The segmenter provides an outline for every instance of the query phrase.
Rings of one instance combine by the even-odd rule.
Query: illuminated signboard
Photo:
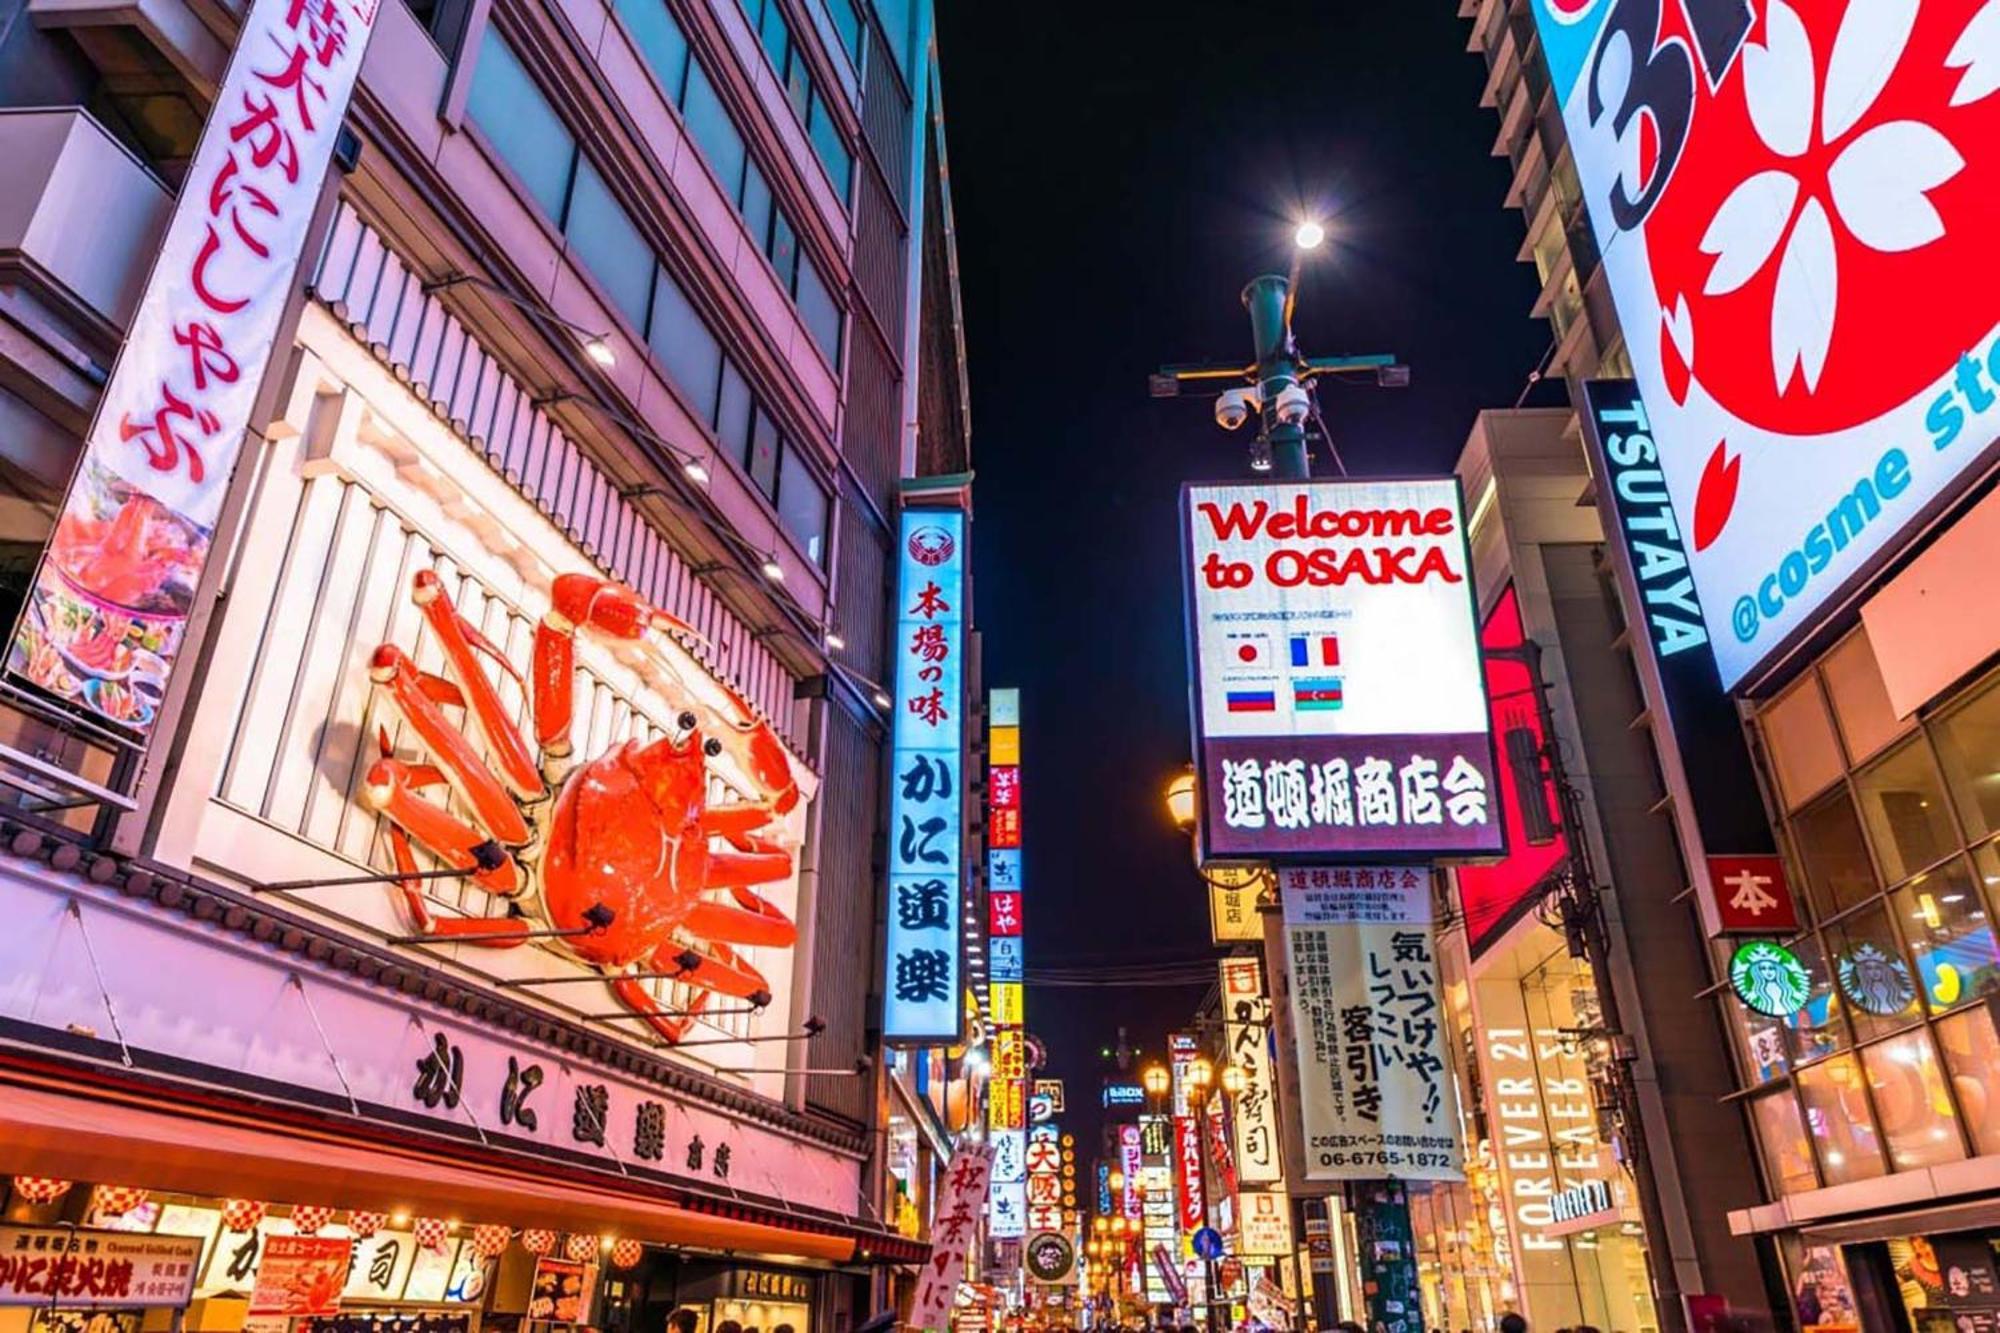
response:
[[[1262,963],[1255,957],[1236,956],[1220,960],[1220,984],[1228,1062],[1243,1072],[1243,1088],[1234,1098],[1235,1131],[1234,1172],[1247,1184],[1271,1184],[1282,1180],[1270,1033],[1271,1003],[1264,985]]]
[[[1103,1089],[1102,1100],[1105,1107],[1143,1106],[1146,1101],[1146,1095],[1142,1086],[1136,1083],[1121,1082],[1106,1084]]]
[[[1517,654],[1527,642],[1516,589],[1510,582],[1489,611],[1479,639],[1486,653],[1485,678],[1500,759],[1499,802],[1507,832],[1507,855],[1495,864],[1455,868],[1469,945],[1476,958],[1536,901],[1551,876],[1566,863],[1569,851],[1560,820],[1561,802],[1544,759],[1546,740],[1535,680],[1527,661]]]
[[[249,5],[123,343],[86,435],[84,448],[10,646],[6,670],[75,707],[141,736],[149,732],[176,661],[221,510],[288,303],[298,286],[299,263],[379,7],[379,0],[257,0]]]
[[[1340,856],[1414,857],[1495,853],[1503,848],[1461,496],[1456,478],[1410,480],[1219,483],[1183,487],[1184,553],[1203,860],[1257,859],[1296,862]]]
[[[1988,250],[2000,220],[2000,85],[1992,75],[1993,13],[1976,3],[1882,5],[1865,0],[1623,3],[1533,0],[1534,14],[1583,190],[1724,685],[1732,686],[1813,630],[1817,617],[1871,575],[1993,458],[2000,417],[1993,365],[2000,290]]]
[[[952,509],[905,509],[901,519],[892,795],[888,847],[890,870],[884,1040],[902,1043],[949,1042],[960,1036],[962,979],[960,927],[963,697],[965,531],[963,514]]]

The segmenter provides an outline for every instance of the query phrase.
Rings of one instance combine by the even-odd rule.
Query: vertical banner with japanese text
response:
[[[932,1230],[932,1249],[920,1273],[908,1325],[916,1329],[945,1330],[949,1325],[957,1289],[965,1267],[968,1249],[978,1232],[978,1220],[986,1205],[992,1165],[992,1149],[985,1145],[960,1144],[939,1181],[939,1201]]]
[[[1275,1084],[1271,1064],[1271,1005],[1259,959],[1239,956],[1220,960],[1220,984],[1228,1062],[1244,1072],[1244,1087],[1235,1097],[1235,1172],[1245,1185],[1275,1184],[1284,1180],[1277,1121]]]
[[[1024,913],[1021,832],[1022,795],[1019,691],[993,688],[987,695],[987,818],[989,979],[991,1064],[988,1087],[988,1127],[996,1140],[1004,1136],[1024,1143],[1022,1168],[995,1177],[989,1207],[989,1234],[998,1239],[1020,1239],[1028,1236],[1036,1209],[1032,1190],[1050,1188],[1034,1182],[1035,1141],[1029,1134],[1028,1096],[1030,1085],[1024,993]]]
[[[919,1044],[957,1040],[963,1022],[960,916],[961,889],[965,516],[957,510],[912,508],[902,512],[900,539],[889,859],[889,892],[883,1037],[890,1043]]]
[[[1294,868],[1281,872],[1280,892],[1300,1090],[1299,1097],[1306,1180],[1350,1179],[1463,1180],[1459,1116],[1446,1056],[1446,1033],[1430,924],[1428,875],[1412,868]]]
[[[227,488],[265,375],[380,0],[253,0],[247,14],[126,337],[90,427],[77,468],[11,642],[6,670],[50,694],[142,737],[150,732],[177,658]]]

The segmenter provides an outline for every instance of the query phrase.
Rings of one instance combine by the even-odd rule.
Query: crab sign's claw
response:
[[[536,738],[545,753],[560,758],[571,752],[570,728],[573,719],[574,639],[577,629],[587,627],[617,638],[636,641],[654,629],[705,643],[704,638],[688,623],[656,608],[618,584],[582,574],[562,574],[554,580],[550,609],[537,628],[533,658],[532,691]]]
[[[721,742],[762,794],[764,802],[772,813],[782,816],[795,808],[801,796],[788,754],[768,723],[758,718],[746,700],[734,690],[724,686],[737,714],[736,718],[718,718],[711,731]]]

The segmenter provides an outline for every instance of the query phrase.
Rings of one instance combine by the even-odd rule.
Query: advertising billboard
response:
[[[1331,857],[1410,858],[1497,853],[1503,846],[1502,825],[1493,805],[1494,772],[1460,488],[1450,479],[1253,482],[1188,484],[1181,494],[1202,861],[1263,860],[1295,863]]]
[[[1496,600],[1481,631],[1481,647],[1486,652],[1485,677],[1499,758],[1499,804],[1507,835],[1507,855],[1491,865],[1466,865],[1455,869],[1470,950],[1475,959],[1537,900],[1552,876],[1564,865],[1570,853],[1561,824],[1561,804],[1553,779],[1543,758],[1547,742],[1537,684],[1527,659],[1520,653],[1527,641],[1516,588],[1510,582]]]
[[[2000,421],[1993,368],[2000,274],[1986,253],[2000,222],[2000,80],[1994,77],[1993,11],[1975,0],[1923,4],[1785,0],[1722,4],[1677,0],[1533,0],[1533,10],[1588,207],[1723,682],[1732,687],[1799,640],[1992,462]]]
[[[962,895],[962,794],[965,519],[957,510],[910,508],[900,516],[898,614],[889,853],[889,892],[883,1036],[888,1043],[949,1042],[961,1035],[963,991],[960,910]]]
[[[1280,891],[1299,1084],[1299,1110],[1305,1180],[1463,1180],[1455,1086],[1448,1065],[1445,1025],[1434,1021],[1440,1006],[1438,963],[1431,938],[1429,876],[1411,868],[1326,867],[1288,873]]]

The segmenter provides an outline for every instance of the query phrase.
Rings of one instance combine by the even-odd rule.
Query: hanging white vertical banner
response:
[[[6,669],[48,693],[142,736],[150,731],[178,653],[222,503],[299,269],[301,255],[380,0],[253,0],[126,337],[86,438],[84,450],[10,647]]]
[[[1228,1062],[1244,1073],[1243,1089],[1235,1097],[1235,1161],[1238,1178],[1245,1184],[1274,1184],[1283,1181],[1272,1067],[1269,1059],[1271,1006],[1259,959],[1239,956],[1221,959],[1221,991]]]
[[[969,1246],[977,1235],[980,1217],[986,1207],[993,1152],[985,1145],[959,1147],[942,1177],[939,1202],[931,1227],[932,1249],[919,1278],[908,1326],[914,1329],[944,1330],[949,1324],[955,1296],[965,1265]]]
[[[1307,1180],[1372,1179],[1463,1180],[1459,1117],[1446,1054],[1446,1035],[1430,921],[1428,874],[1408,868],[1286,868],[1279,877],[1299,1079],[1305,1170]]]

